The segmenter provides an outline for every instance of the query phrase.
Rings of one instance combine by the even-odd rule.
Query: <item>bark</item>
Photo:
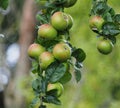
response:
[[[27,50],[30,44],[33,42],[34,37],[33,33],[34,35],[35,22],[34,15],[35,17],[34,12],[34,0],[26,0],[23,8],[23,12],[20,28],[20,39],[19,37],[20,50],[21,54],[20,52],[20,59],[19,59],[17,68],[15,78],[16,80],[20,79],[20,78],[25,76],[29,74],[30,67],[29,58],[28,60]],[[15,90],[15,96],[17,103],[20,103],[20,108],[24,108],[25,107],[24,103],[25,103],[24,97],[22,95],[19,91],[20,90]]]
[[[23,8],[23,13],[21,19],[20,25],[19,34],[20,35],[18,43],[19,43],[20,47],[20,57],[18,61],[17,68],[16,66],[16,71],[14,77],[14,79],[12,79],[8,87],[10,92],[11,91],[13,92],[10,94],[11,100],[10,98],[8,104],[9,102],[8,108],[13,108],[11,107],[18,108],[26,108],[26,103],[24,97],[23,97],[21,92],[17,86],[18,82],[23,78],[25,78],[25,76],[29,76],[30,64],[30,62],[27,54],[27,50],[30,44],[33,42],[34,38],[35,24],[35,20],[34,15],[35,17],[35,11],[34,0],[25,0]]]

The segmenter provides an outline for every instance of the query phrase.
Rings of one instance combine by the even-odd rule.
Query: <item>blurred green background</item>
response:
[[[90,30],[88,22],[89,18],[89,14],[91,6],[92,0],[78,0],[76,4],[72,7],[65,9],[65,12],[71,14],[74,20],[74,24],[71,30],[70,31],[71,39],[71,43],[75,46],[81,48],[85,51],[87,56],[86,59],[83,64],[84,66],[82,70],[82,78],[80,82],[78,84],[75,80],[73,76],[73,78],[70,82],[64,85],[65,89],[64,93],[61,97],[60,99],[62,103],[62,106],[48,105],[47,104],[48,108],[119,108],[120,106],[120,49],[120,35],[117,36],[117,41],[111,54],[107,55],[103,55],[98,52],[96,47],[96,43],[100,40],[95,36],[98,35],[94,33]],[[32,93],[31,86],[26,87],[31,79],[32,78],[28,78],[30,75],[26,78],[26,76],[19,84],[21,85],[18,85],[28,104],[31,100],[33,96],[33,95],[29,93]],[[109,5],[115,9],[116,13],[120,13],[120,0],[108,0]],[[19,22],[20,18],[15,21]],[[3,14],[0,18],[1,19],[3,18]],[[18,24],[19,25],[14,25],[15,27],[20,25]]]

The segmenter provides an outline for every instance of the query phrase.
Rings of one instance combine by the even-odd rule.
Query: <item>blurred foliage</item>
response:
[[[48,108],[119,108],[120,104],[120,53],[120,49],[119,51],[120,45],[120,35],[117,36],[117,42],[114,49],[111,54],[107,55],[103,55],[98,52],[96,46],[96,44],[99,39],[100,38],[97,38],[95,33],[94,33],[90,30],[88,22],[89,18],[89,14],[91,7],[92,0],[78,0],[76,5],[70,8],[66,8],[64,12],[71,14],[71,15],[74,19],[74,23],[73,27],[70,32],[71,36],[71,43],[77,47],[83,48],[87,56],[85,61],[84,62],[84,68],[82,71],[82,80],[77,85],[76,81],[72,80],[68,83],[64,85],[65,89],[65,91],[62,97],[60,98],[62,102],[62,105],[57,107],[58,106],[52,105],[48,105]],[[30,102],[33,96],[32,94],[29,94],[31,90],[31,85],[29,84],[31,79],[27,78],[29,79],[27,79],[21,83],[20,89],[23,90],[22,92],[25,97],[26,97],[27,103],[31,103]],[[120,13],[120,1],[118,0],[109,0],[108,3],[115,9],[116,13]],[[4,18],[0,16],[0,19],[4,20]],[[18,23],[20,19],[16,19]],[[1,21],[0,24],[1,26]]]

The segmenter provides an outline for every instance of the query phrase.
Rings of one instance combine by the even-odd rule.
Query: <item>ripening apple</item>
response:
[[[52,83],[54,84],[49,83],[47,87],[47,91],[56,90],[57,90],[57,97],[60,97],[63,93],[64,89],[62,84],[58,82],[56,83]]]
[[[68,19],[67,14],[66,14],[62,12],[56,12],[52,15],[51,19],[51,23],[53,27],[59,31],[61,31],[65,30],[68,26]]]
[[[56,38],[57,37],[57,33],[56,29],[49,24],[43,24],[39,27],[38,32],[38,36],[45,39],[51,39],[49,40]]]
[[[35,43],[34,43],[30,45],[28,49],[28,55],[32,58],[38,58],[41,54],[42,53],[46,50],[45,49],[42,45]]]
[[[68,44],[64,43],[59,43],[55,45],[53,49],[53,53],[54,57],[60,61],[65,61],[71,57],[71,49]]]
[[[46,69],[51,63],[55,61],[53,54],[47,51],[43,52],[39,57],[39,62],[41,69]]]
[[[100,31],[101,30],[103,25],[105,22],[105,21],[101,16],[95,15],[96,16],[91,16],[89,20],[89,25],[92,30],[95,30]]]

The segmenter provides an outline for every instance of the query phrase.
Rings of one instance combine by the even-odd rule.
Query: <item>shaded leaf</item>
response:
[[[66,72],[63,77],[58,81],[63,84],[64,84],[70,81],[72,77],[71,73],[70,72]]]
[[[61,105],[61,103],[59,99],[55,96],[48,95],[45,97],[43,97],[43,102],[56,104],[57,105]]]
[[[114,23],[110,22],[108,22],[104,24],[103,27],[102,34],[106,36],[115,36],[119,34],[120,33],[119,26]]]
[[[32,101],[29,107],[30,108],[34,108],[36,104],[40,102],[40,101],[39,97],[35,97]]]
[[[75,77],[77,82],[79,82],[81,78],[81,73],[80,69],[76,68],[75,69]]]
[[[59,81],[60,77],[61,79],[67,70],[68,68],[66,64],[67,63],[61,63],[55,62],[51,64],[46,70],[46,77],[49,82],[54,83],[58,81]]]
[[[81,49],[79,47],[78,49],[74,49],[72,53],[72,56],[75,57],[78,62],[83,62],[85,60],[86,56],[85,52]]]

